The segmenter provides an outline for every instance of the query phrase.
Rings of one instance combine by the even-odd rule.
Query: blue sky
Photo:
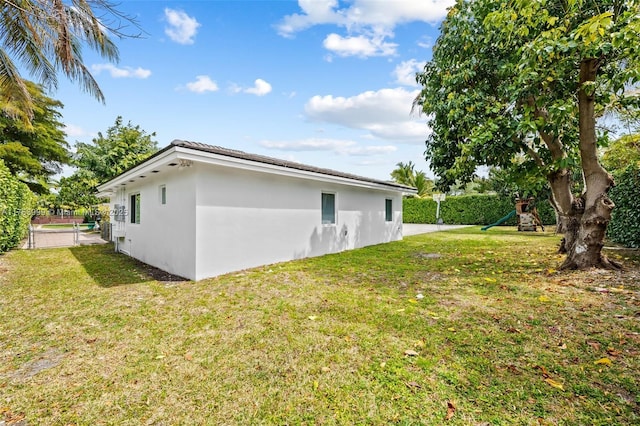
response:
[[[413,76],[431,56],[431,48],[439,33],[439,25],[453,1],[425,0],[270,0],[152,1],[123,1],[117,8],[136,19],[145,34],[140,38],[114,39],[120,51],[120,61],[116,64],[109,63],[86,48],[83,53],[84,60],[104,92],[107,104],[100,103],[71,82],[61,81],[58,90],[50,95],[65,104],[62,112],[69,143],[88,142],[100,132],[105,132],[119,116],[150,133],[155,131],[159,146],[164,147],[175,139],[191,140],[387,180],[396,163],[413,161],[418,169],[430,173],[423,157],[425,139],[429,131],[424,117],[411,113],[411,102],[419,90]],[[137,32],[134,27],[124,31]]]

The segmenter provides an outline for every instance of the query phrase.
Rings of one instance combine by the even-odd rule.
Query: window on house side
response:
[[[140,224],[140,203],[141,199],[139,193],[135,194],[132,194],[130,197],[131,222],[131,223]]]
[[[322,224],[325,225],[336,224],[335,205],[335,194],[331,193],[322,193],[321,203],[322,207]]]
[[[385,221],[390,222],[393,220],[393,216],[392,199],[385,199]]]
[[[166,200],[166,185],[161,185],[159,188],[159,192],[160,204],[164,205],[167,203]]]

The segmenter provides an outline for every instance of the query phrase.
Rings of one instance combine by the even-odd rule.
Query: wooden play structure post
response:
[[[518,231],[536,231],[538,224],[544,232],[544,227],[540,217],[534,204],[534,197],[524,199],[516,198],[516,210],[518,221]]]

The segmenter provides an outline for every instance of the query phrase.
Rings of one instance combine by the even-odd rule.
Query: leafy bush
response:
[[[638,205],[640,201],[640,167],[632,165],[620,173],[616,175],[616,186],[611,189],[609,195],[616,206],[612,213],[612,219],[607,229],[607,236],[611,241],[622,244],[629,247],[640,247],[640,209]]]
[[[515,209],[515,202],[509,198],[496,195],[468,195],[466,196],[449,196],[441,204],[440,214],[445,224],[487,225],[495,223]],[[405,223],[436,223],[436,217],[437,203],[431,199],[423,198],[406,198],[403,203],[403,219]],[[544,224],[555,224],[555,213],[550,204],[545,200],[536,202],[536,206]],[[516,225],[515,217],[505,223],[505,225]]]
[[[26,235],[35,203],[35,197],[26,185],[13,176],[0,159],[0,253],[4,252],[16,246],[25,235]]]

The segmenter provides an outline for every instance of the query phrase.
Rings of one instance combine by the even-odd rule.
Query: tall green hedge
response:
[[[616,207],[613,209],[611,221],[607,229],[607,236],[611,241],[622,244],[628,247],[640,247],[640,166],[631,166],[616,176],[616,186],[611,189],[609,194]]]
[[[13,176],[0,159],[0,253],[14,248],[27,233],[31,217],[31,213],[35,205],[35,197],[26,185]]]
[[[514,200],[496,195],[466,195],[464,196],[449,196],[441,204],[440,216],[446,224],[485,225],[495,223],[515,209]],[[408,223],[421,223],[432,224],[436,223],[436,215],[437,203],[430,198],[406,198],[403,202],[403,222]],[[544,224],[555,224],[555,212],[547,200],[537,200],[536,206]],[[504,223],[508,225],[516,225],[516,217]]]

